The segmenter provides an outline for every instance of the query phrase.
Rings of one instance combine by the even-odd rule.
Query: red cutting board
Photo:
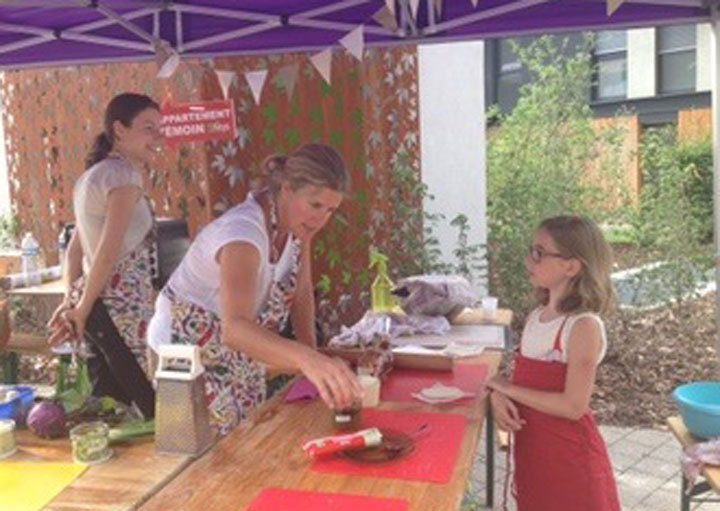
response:
[[[363,464],[351,461],[340,456],[315,461],[312,466],[313,471],[347,474],[372,477],[391,478],[439,483],[446,483],[451,480],[467,425],[467,418],[461,415],[442,413],[420,413],[363,409],[362,428],[377,427],[385,427],[411,434],[424,424],[428,424],[427,433],[416,439],[415,450],[405,457],[382,464]]]
[[[363,496],[332,493],[325,493],[289,490],[277,488],[267,488],[262,491],[259,496],[252,501],[248,511],[285,511],[290,509],[296,511],[407,511],[409,507],[409,501],[398,499],[375,498]]]
[[[381,401],[418,402],[411,394],[418,393],[424,388],[432,386],[436,381],[445,385],[458,387],[466,392],[476,394],[481,390],[485,383],[488,371],[487,366],[482,364],[455,364],[452,372],[448,371],[440,371],[394,368],[382,383],[381,394]],[[474,398],[465,398],[454,402],[451,404],[470,404]]]

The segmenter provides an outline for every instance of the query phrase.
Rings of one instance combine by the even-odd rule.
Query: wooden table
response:
[[[681,474],[682,483],[681,486],[681,511],[689,511],[691,500],[698,502],[719,502],[720,500],[713,498],[693,498],[713,491],[720,496],[720,466],[705,466],[701,473],[705,480],[704,482],[697,483],[689,495],[686,492],[688,484],[683,474]],[[683,448],[690,446],[698,442],[702,441],[690,433],[687,429],[681,417],[670,417],[666,421],[670,429]]]
[[[137,438],[130,442],[113,445],[114,455],[110,460],[102,464],[91,466],[79,477],[50,502],[44,509],[48,511],[80,511],[84,510],[103,511],[126,511],[135,509],[188,465],[191,460],[188,456],[156,454],[152,437]],[[10,462],[72,462],[70,443],[69,439],[43,440],[26,430],[16,432],[16,439],[18,446],[18,453],[3,461]]]
[[[141,507],[141,511],[193,510],[233,511],[245,509],[264,487],[276,487],[301,490],[347,493],[378,497],[404,498],[410,502],[410,510],[451,511],[459,508],[473,464],[478,441],[486,415],[486,394],[478,395],[472,407],[455,406],[443,408],[442,412],[464,414],[468,419],[468,426],[460,448],[460,453],[451,481],[445,484],[313,472],[310,468],[311,463],[300,447],[303,440],[331,434],[330,412],[319,399],[309,403],[284,404],[285,392],[281,392],[263,406],[263,410],[273,415],[268,420],[239,427],[218,443],[207,453],[184,471]],[[420,403],[382,403],[378,409],[437,412],[437,408]],[[488,364],[490,376],[496,371],[501,357],[501,352],[488,352],[469,362]]]

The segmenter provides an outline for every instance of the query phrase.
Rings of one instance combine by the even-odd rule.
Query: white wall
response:
[[[696,35],[696,90],[699,92],[711,91],[711,28],[709,23],[697,24]]]
[[[462,212],[468,217],[471,228],[470,243],[486,243],[487,237],[486,214],[486,170],[484,76],[484,42],[462,42],[419,46],[419,81],[422,178],[435,198],[425,204],[426,211],[445,214],[445,220],[436,232],[446,261],[454,262],[452,251],[456,245],[457,229],[449,225],[450,221]],[[485,293],[487,284],[483,281],[475,286],[478,293]]]
[[[627,95],[629,99],[655,96],[656,90],[656,61],[655,50],[656,46],[655,27],[650,28],[634,29],[627,31],[627,55],[628,59],[627,66]]]

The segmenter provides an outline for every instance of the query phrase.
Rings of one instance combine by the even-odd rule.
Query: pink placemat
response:
[[[301,377],[295,381],[286,396],[286,402],[293,402],[301,400],[314,400],[319,394],[319,393],[316,387],[311,381],[304,377]]]
[[[468,393],[476,394],[481,391],[487,378],[488,370],[487,366],[483,364],[459,364],[455,363],[453,371],[438,371],[398,368],[394,368],[383,382],[381,390],[381,401],[418,402],[412,397],[412,393],[418,393],[424,388],[432,386],[436,381],[448,386],[455,386]],[[455,402],[452,404],[470,404],[473,398],[469,397]]]
[[[275,488],[266,488],[250,503],[249,511],[366,511],[406,511],[410,508],[408,500],[369,497],[356,495],[290,490]]]
[[[385,427],[411,434],[427,423],[427,433],[416,439],[415,450],[405,457],[382,464],[360,464],[339,456],[315,461],[312,466],[313,470],[320,472],[350,474],[362,476],[414,480],[438,483],[446,483],[451,480],[467,425],[467,418],[463,415],[440,413],[385,411],[370,409],[363,409],[362,428],[377,427],[381,428]]]

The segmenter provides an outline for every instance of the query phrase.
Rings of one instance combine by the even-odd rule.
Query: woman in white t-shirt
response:
[[[349,186],[349,177],[341,157],[330,146],[309,144],[301,147],[287,157],[273,156],[264,163],[270,185],[265,189],[250,193],[246,200],[228,211],[200,232],[158,298],[149,331],[149,344],[155,349],[164,343],[199,344],[206,373],[206,389],[212,426],[220,434],[226,434],[265,398],[265,362],[281,369],[300,370],[316,385],[322,398],[330,407],[341,408],[350,405],[361,393],[355,376],[342,361],[326,357],[316,351],[315,310],[311,272],[311,244],[313,237],[326,223],[339,206]],[[291,342],[278,335],[289,316],[298,342]]]
[[[86,162],[86,170],[75,183],[73,197],[75,227],[66,255],[65,276],[68,292],[50,322],[52,343],[83,339],[89,352],[88,366],[95,396],[110,396],[127,403],[134,402],[146,417],[154,415],[154,393],[147,376],[146,331],[153,307],[152,279],[156,255],[154,216],[150,202],[144,195],[142,169],[152,160],[162,141],[160,127],[161,119],[158,104],[146,95],[124,93],[113,98],[106,108],[103,132],[98,136]]]

